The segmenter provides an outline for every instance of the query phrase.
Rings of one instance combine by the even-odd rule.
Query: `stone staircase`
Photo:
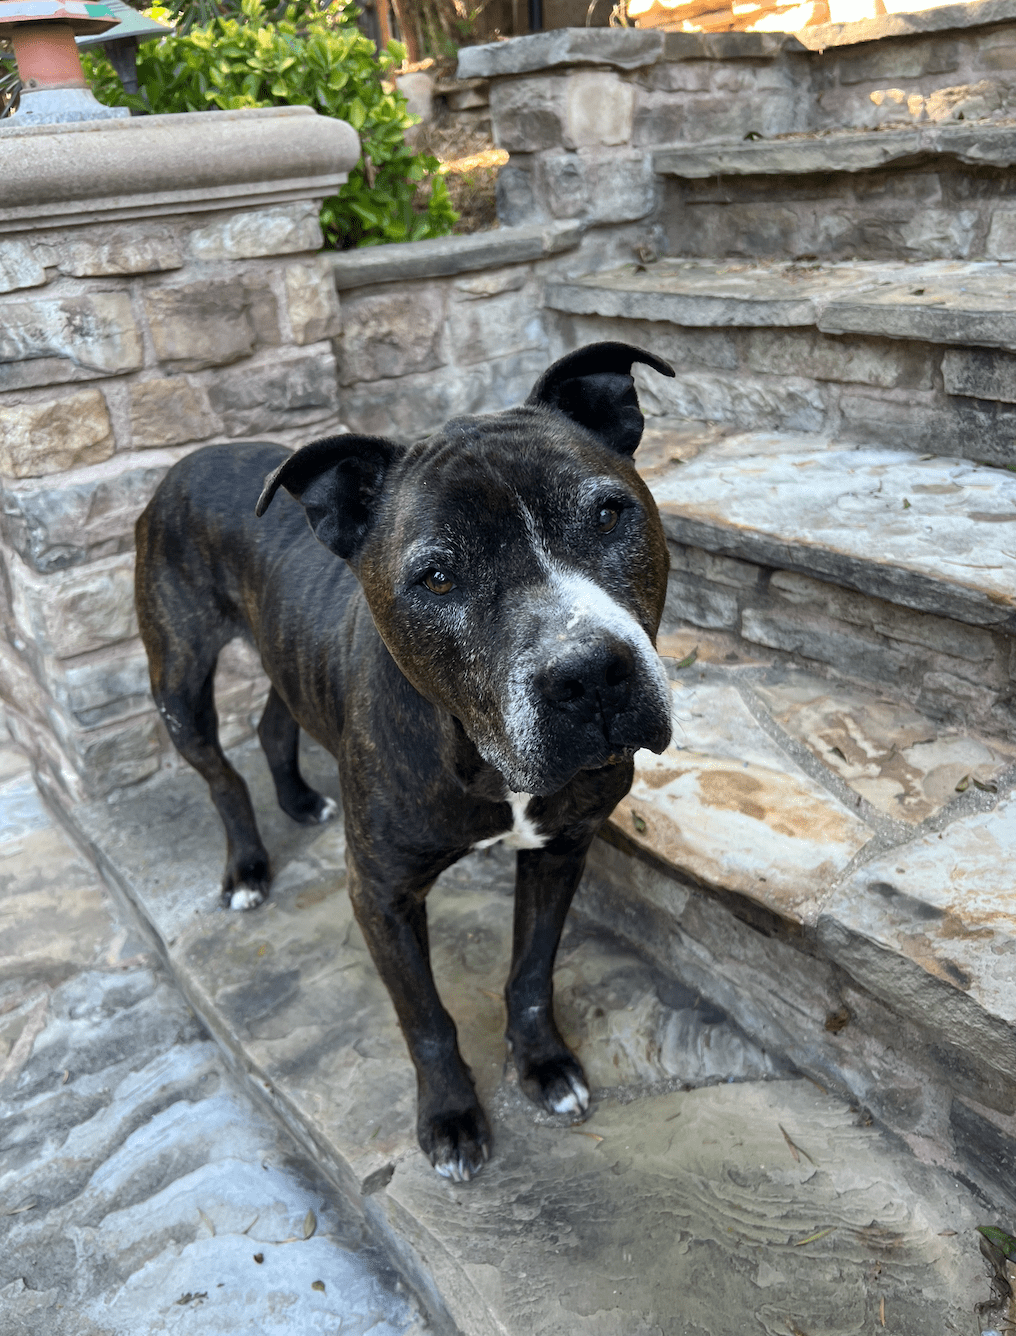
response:
[[[902,1134],[914,1149],[974,1181],[1004,1211],[1016,1210],[1016,928],[1009,861],[1016,841],[1016,655],[1016,278],[1006,197],[1016,138],[1008,124],[955,124],[685,144],[655,149],[671,255],[548,282],[545,298],[567,346],[609,336],[644,346],[675,363],[676,379],[639,375],[648,428],[637,460],[659,503],[673,556],[663,652],[671,657],[675,739],[664,757],[640,757],[635,784],[599,846],[581,909],[721,1006],[753,1037]]]

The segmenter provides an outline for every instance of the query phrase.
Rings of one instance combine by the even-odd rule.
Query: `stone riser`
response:
[[[815,665],[872,684],[943,723],[963,725],[1003,738],[1011,737],[1016,718],[1016,645],[1012,636],[921,613],[798,573],[773,569],[713,553],[670,539],[671,567],[663,635],[692,627],[731,634],[748,658],[759,654],[815,671]]]
[[[1004,261],[1016,257],[1016,212],[1012,211],[1011,172],[999,167],[970,168],[944,157],[924,164],[873,171],[816,173],[794,176],[727,176],[702,180],[669,179],[664,186],[661,213],[672,253],[708,257],[730,256],[832,259],[909,260],[988,258]]]
[[[571,347],[602,339],[619,339],[650,350],[672,363],[678,374],[673,381],[638,374],[640,401],[648,418],[659,416],[722,424],[738,430],[778,430],[821,433],[928,454],[955,456],[1005,466],[1016,461],[1016,355],[999,350],[963,347],[953,348],[911,340],[825,334],[812,327],[742,328],[687,328],[656,321],[591,316],[558,317],[561,344]]]
[[[649,858],[636,854],[616,827],[595,844],[572,912],[636,946],[658,965],[726,1010],[759,1044],[790,1059],[819,1086],[849,1096],[864,1121],[872,1116],[905,1138],[916,1151],[975,1180],[989,1200],[1016,1210],[1016,1083],[938,1028],[927,988],[952,991],[926,977],[897,992],[910,1003],[907,1010],[878,999],[851,971],[850,943],[843,942],[842,960],[825,942],[740,897],[697,886]],[[889,970],[898,972],[902,963],[894,958]]]

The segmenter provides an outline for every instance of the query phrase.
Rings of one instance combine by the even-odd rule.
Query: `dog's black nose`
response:
[[[539,693],[550,705],[575,717],[576,722],[586,722],[600,715],[604,724],[628,703],[634,671],[634,660],[630,648],[622,642],[612,639],[599,642],[591,647],[584,645],[560,658],[554,659],[535,675],[535,685]]]

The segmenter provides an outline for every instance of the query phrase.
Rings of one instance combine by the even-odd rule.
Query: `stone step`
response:
[[[659,147],[653,152],[653,170],[662,175],[686,179],[703,179],[732,176],[796,176],[873,171],[897,164],[910,165],[945,155],[968,166],[1009,168],[1016,163],[1016,124],[966,121],[962,123],[926,124],[904,129],[876,129],[790,134],[771,139],[727,140]]]
[[[920,1162],[838,1095],[793,1075],[768,1039],[760,1045],[704,998],[731,987],[723,973],[705,990],[590,926],[605,902],[622,911],[647,865],[603,844],[562,944],[556,976],[558,1014],[596,1089],[595,1110],[580,1127],[539,1115],[521,1096],[504,1059],[502,990],[511,938],[511,858],[498,849],[472,855],[443,876],[428,902],[435,973],[496,1130],[494,1157],[476,1182],[457,1186],[435,1176],[415,1146],[413,1074],[388,1001],[351,916],[344,890],[342,830],[297,828],[276,810],[261,753],[242,747],[234,755],[253,793],[277,876],[266,908],[240,917],[217,909],[223,837],[201,781],[187,771],[170,774],[115,801],[65,809],[64,817],[116,892],[129,901],[158,941],[182,990],[249,1085],[299,1137],[323,1170],[357,1202],[429,1308],[436,1331],[474,1336],[641,1336],[688,1329],[715,1336],[741,1330],[877,1330],[881,1314],[901,1336],[964,1328],[987,1287],[972,1228],[996,1217],[953,1173],[954,1151],[943,1146],[944,1168]],[[792,840],[784,822],[808,822],[811,857],[798,858],[789,874],[807,888],[793,922],[812,922],[806,896],[847,877],[880,828],[771,745],[742,709],[726,742],[713,747],[712,782],[700,757],[701,795],[687,794],[689,827],[710,811],[748,820],[736,837],[769,833],[784,849]],[[671,799],[649,765],[616,824],[647,837]],[[755,786],[764,773],[796,785],[785,814],[759,820]],[[706,682],[699,667],[693,682],[678,670],[679,722],[698,688],[739,692],[737,669]],[[314,784],[335,794],[329,758],[307,746],[304,765]],[[604,858],[620,860],[631,876],[625,894],[606,894]],[[667,871],[667,913],[694,893]],[[978,774],[997,775],[1002,757],[978,750]],[[781,852],[763,843],[759,870]],[[755,1001],[758,980],[747,977],[742,997]],[[729,843],[731,826],[704,836]],[[778,1022],[786,1023],[786,998],[777,1000]]]
[[[1016,948],[1016,921],[1007,856],[1016,834],[1016,745],[941,724],[884,693],[836,678],[743,659],[717,639],[687,633],[663,644],[672,655],[699,644],[696,661],[672,660],[674,740],[662,757],[639,753],[633,789],[616,810],[591,860],[582,910],[599,924],[634,943],[726,1010],[751,1035],[825,1086],[843,1089],[908,1139],[989,1182],[1016,1208],[1016,978],[1007,962]]]
[[[672,381],[638,371],[640,400],[647,414],[734,425],[741,428],[819,433],[942,456],[961,456],[1007,467],[1016,461],[1016,268],[1010,264],[958,261],[817,263],[709,261],[683,257],[548,283],[544,305],[560,314],[570,343],[620,338],[651,349],[674,364],[677,374]]]
[[[905,451],[873,448],[804,434],[747,432],[730,435],[710,445],[688,463],[649,466],[646,471],[669,538],[675,543],[827,581],[911,609],[1006,633],[1016,632],[1016,477],[1009,471],[947,457],[921,457]],[[660,427],[651,432],[650,446],[660,450],[669,433]],[[717,582],[731,586],[733,572]]]
[[[548,283],[544,304],[570,314],[665,322],[689,328],[814,327],[826,334],[857,334],[930,343],[1016,350],[1016,266],[995,262],[930,261],[923,263],[891,262],[742,264],[692,259],[663,259],[649,266],[636,264],[566,282]]]

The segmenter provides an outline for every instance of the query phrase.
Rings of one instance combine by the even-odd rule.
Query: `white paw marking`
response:
[[[569,1094],[554,1101],[552,1105],[554,1112],[559,1114],[576,1113],[581,1111],[578,1099],[575,1094],[570,1092]]]
[[[240,886],[232,892],[230,900],[230,909],[242,911],[258,907],[266,898],[262,891]]]
[[[323,799],[323,807],[317,819],[320,824],[324,824],[333,819],[338,811],[338,805],[336,801],[328,796]]]

